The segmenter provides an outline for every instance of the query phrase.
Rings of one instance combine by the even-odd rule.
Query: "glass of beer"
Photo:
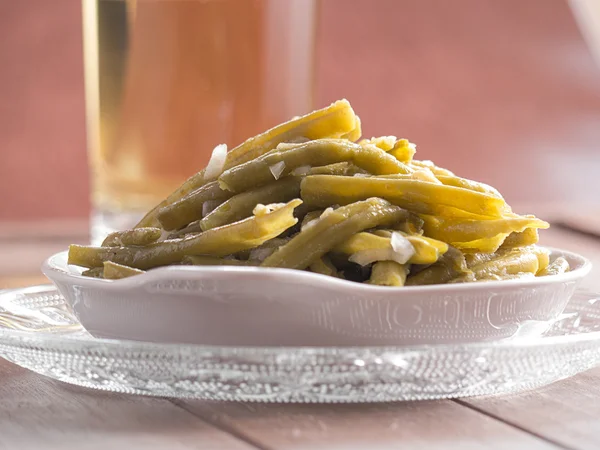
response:
[[[252,136],[296,115],[303,114],[313,109],[313,95],[316,0],[83,0],[84,50],[88,146],[92,188],[91,234],[93,243],[98,244],[111,231],[133,227],[142,216],[190,176],[205,166],[215,145],[226,143],[230,149]]]

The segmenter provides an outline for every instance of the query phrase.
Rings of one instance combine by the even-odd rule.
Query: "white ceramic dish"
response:
[[[397,288],[371,286],[302,271],[243,267],[190,267],[182,266],[159,268],[134,277],[115,281],[83,277],[79,268],[67,265],[67,252],[57,253],[44,263],[42,270],[55,284],[83,326],[95,337],[175,343],[234,346],[357,346],[455,343],[539,335],[548,329],[564,310],[578,283],[591,270],[591,264],[583,257],[566,251],[552,250],[551,260],[561,255],[569,261],[573,271],[562,275],[520,280]]]

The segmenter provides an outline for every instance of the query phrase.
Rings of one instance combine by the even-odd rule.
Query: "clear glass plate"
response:
[[[543,336],[457,345],[389,347],[313,347],[309,348],[261,347],[216,347],[95,339],[85,331],[70,312],[60,294],[50,285],[0,292],[0,356],[43,375],[65,382],[103,390],[146,395],[233,401],[294,402],[373,402],[434,399],[512,393],[539,387],[576,374],[600,364],[600,296],[580,291],[574,295],[565,312]]]

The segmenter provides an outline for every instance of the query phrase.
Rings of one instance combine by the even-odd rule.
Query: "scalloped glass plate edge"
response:
[[[458,345],[344,348],[276,348],[210,347],[93,339],[77,323],[53,286],[41,286],[24,289],[0,292],[0,356],[16,364],[48,377],[72,384],[106,391],[167,397],[230,401],[327,403],[332,402],[382,402],[467,397],[471,396],[510,394],[541,387],[600,365],[600,295],[579,291],[573,297],[564,313],[544,337]]]

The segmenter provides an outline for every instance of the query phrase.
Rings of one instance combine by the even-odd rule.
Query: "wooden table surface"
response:
[[[600,368],[535,391],[512,396],[445,401],[363,405],[307,405],[220,403],[174,400],[103,393],[69,385],[42,377],[0,359],[0,449],[96,449],[119,448],[152,450],[157,449],[263,449],[276,450],[331,449],[441,449],[454,448],[469,449],[508,448],[545,449],[559,448],[576,449],[600,449]],[[81,225],[60,223],[43,227],[44,233],[32,242],[27,226],[11,227],[10,232],[0,224],[0,289],[43,282],[35,267],[49,253],[63,249],[69,241],[86,241]],[[555,227],[544,233],[543,243],[579,252],[592,260],[596,268],[584,283],[585,287],[600,291],[600,238]]]

